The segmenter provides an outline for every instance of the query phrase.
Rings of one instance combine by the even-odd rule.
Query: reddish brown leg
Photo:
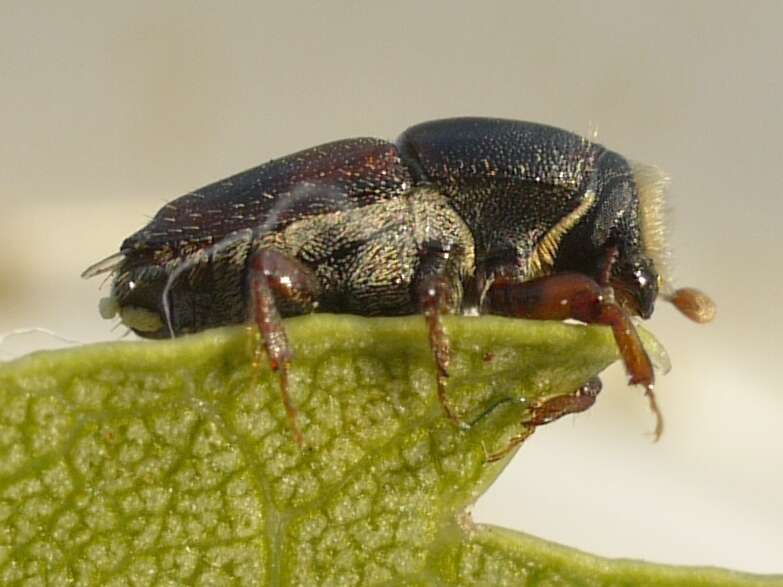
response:
[[[571,394],[558,396],[545,400],[533,408],[531,417],[523,422],[527,425],[536,426],[547,424],[567,415],[583,412],[593,405],[602,388],[602,382],[598,377],[594,377]]]
[[[610,325],[612,330],[631,383],[644,386],[651,408],[656,417],[655,439],[659,438],[663,428],[663,420],[654,398],[654,374],[652,364],[628,315],[614,300],[612,288],[601,286],[588,276],[577,273],[561,273],[521,283],[497,278],[488,291],[485,306],[490,313],[533,319],[550,320],[575,319],[586,323]]]
[[[524,430],[511,438],[502,450],[486,455],[487,462],[495,462],[501,460],[534,432],[536,427],[549,423],[569,414],[573,414],[585,411],[593,405],[602,388],[602,383],[598,377],[594,377],[571,394],[556,396],[543,401],[532,408],[530,417],[522,422]]]
[[[437,244],[429,244],[423,253],[421,263],[416,278],[418,300],[428,328],[429,341],[437,369],[437,388],[438,398],[448,418],[457,426],[461,428],[469,427],[458,416],[451,406],[446,393],[450,352],[448,338],[442,326],[441,315],[453,313],[459,307],[462,291],[456,270],[461,259],[461,251],[455,248],[444,247]]]
[[[305,444],[297,422],[297,410],[292,404],[288,389],[288,369],[292,358],[292,354],[277,306],[275,298],[291,302],[300,306],[304,309],[312,309],[318,292],[318,281],[311,270],[295,259],[273,249],[262,249],[253,255],[250,261],[250,280],[255,321],[262,336],[263,342],[271,368],[278,373],[282,397],[293,438],[301,447]]]

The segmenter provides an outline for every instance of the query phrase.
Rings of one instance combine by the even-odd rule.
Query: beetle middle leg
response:
[[[461,428],[469,427],[459,417],[452,407],[447,396],[447,384],[450,353],[448,337],[443,328],[441,316],[454,313],[460,308],[462,296],[462,287],[459,274],[459,268],[463,261],[464,252],[461,247],[454,245],[446,245],[436,242],[431,242],[423,246],[420,255],[421,259],[414,282],[416,286],[416,295],[427,325],[430,345],[437,368],[437,386],[438,398],[448,418],[457,426]]]
[[[304,445],[303,436],[297,422],[297,410],[292,404],[288,389],[288,372],[292,354],[275,297],[309,309],[313,308],[318,295],[319,285],[314,272],[297,260],[271,248],[262,248],[251,256],[249,263],[249,277],[254,318],[261,335],[271,369],[278,373],[282,397],[293,438],[300,446]]]
[[[571,394],[561,395],[544,400],[532,407],[530,417],[522,421],[523,430],[515,436],[511,437],[505,447],[498,451],[486,455],[486,461],[491,463],[499,461],[531,435],[537,427],[554,421],[564,416],[585,411],[593,405],[602,388],[601,380],[597,377],[593,377]]]
[[[552,320],[574,319],[590,324],[602,324],[610,326],[629,376],[630,383],[642,385],[656,419],[655,440],[659,438],[663,429],[663,421],[654,396],[654,373],[651,361],[629,316],[615,300],[611,287],[599,285],[596,281],[586,275],[578,273],[560,273],[524,282],[497,277],[486,294],[485,305],[489,312],[529,319]]]

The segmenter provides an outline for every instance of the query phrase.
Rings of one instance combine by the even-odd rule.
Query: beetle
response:
[[[172,337],[223,325],[256,321],[271,368],[277,372],[292,437],[301,445],[303,439],[289,395],[287,375],[292,356],[281,318],[317,311],[377,316],[424,314],[437,373],[438,398],[450,420],[464,425],[447,400],[449,342],[440,320],[445,314],[490,314],[542,320],[574,320],[611,326],[631,383],[642,385],[657,418],[656,437],[662,432],[662,419],[654,398],[654,371],[630,317],[650,318],[658,297],[671,302],[692,321],[707,322],[714,316],[714,305],[706,295],[692,288],[674,289],[666,272],[668,257],[663,220],[665,176],[653,167],[631,162],[621,155],[576,134],[544,124],[493,118],[467,117],[426,122],[407,129],[394,143],[370,137],[335,141],[274,160],[179,197],[164,206],[146,226],[123,241],[119,252],[87,268],[85,278],[108,272],[113,276],[111,294],[99,304],[103,318],[116,317],[143,338]],[[600,389],[600,381],[592,380],[573,393],[536,406],[528,423],[534,426],[589,407]]]

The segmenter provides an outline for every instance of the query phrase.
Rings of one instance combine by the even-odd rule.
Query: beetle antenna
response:
[[[686,287],[663,293],[663,298],[670,302],[685,316],[691,320],[700,324],[709,322],[714,319],[716,312],[716,306],[712,299],[705,293],[695,288]]]

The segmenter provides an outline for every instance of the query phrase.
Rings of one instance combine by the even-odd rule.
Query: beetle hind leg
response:
[[[311,270],[298,261],[274,249],[265,248],[258,251],[251,256],[249,268],[249,278],[254,319],[259,330],[271,369],[278,374],[281,394],[292,436],[298,445],[304,446],[304,440],[297,419],[297,411],[291,400],[288,385],[289,366],[293,355],[282,322],[282,318],[274,298],[292,302],[306,309],[314,309],[319,287],[317,279]],[[257,352],[255,361],[257,365],[260,353]]]

